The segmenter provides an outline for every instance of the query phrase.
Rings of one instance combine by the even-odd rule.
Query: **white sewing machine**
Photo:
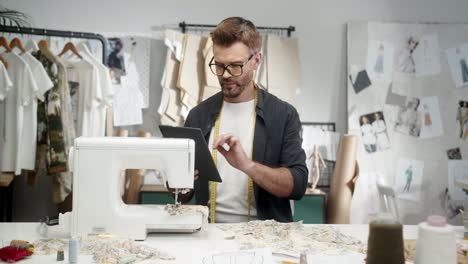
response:
[[[74,148],[70,153],[70,157],[73,174],[73,208],[71,214],[59,215],[59,222],[61,226],[69,226],[71,235],[74,236],[87,235],[91,233],[108,233],[122,237],[138,240],[144,240],[149,232],[193,232],[201,228],[203,221],[203,216],[198,213],[187,215],[170,215],[165,209],[165,205],[126,205],[121,198],[121,171],[128,169],[157,169],[171,188],[193,188],[195,141],[188,139],[130,138],[85,138],[81,137],[75,140]]]

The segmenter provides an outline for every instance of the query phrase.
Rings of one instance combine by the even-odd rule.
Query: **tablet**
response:
[[[212,157],[211,152],[199,128],[179,127],[171,126],[159,125],[160,130],[164,138],[187,138],[195,140],[195,167],[199,172],[199,177],[204,180],[218,182],[222,182],[220,175],[214,162]]]

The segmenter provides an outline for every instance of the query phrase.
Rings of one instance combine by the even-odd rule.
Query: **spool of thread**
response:
[[[69,263],[77,263],[78,259],[79,248],[79,244],[77,240],[73,238],[69,240]]]
[[[403,229],[401,224],[391,217],[385,216],[371,222],[369,226],[368,248],[367,253],[366,264],[405,264],[403,237]]]
[[[456,241],[454,228],[446,223],[446,218],[438,215],[432,215],[427,218],[426,222],[423,222],[418,225],[418,238],[416,244],[415,264],[435,264],[446,263],[448,264],[457,263]]]
[[[57,255],[56,260],[59,261],[64,261],[64,251],[60,250],[58,252],[57,250]]]

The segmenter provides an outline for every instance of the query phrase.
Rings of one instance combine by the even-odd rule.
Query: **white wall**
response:
[[[430,21],[445,22],[467,22],[468,1],[460,0],[344,0],[291,0],[287,1],[251,0],[226,1],[206,0],[195,1],[191,0],[97,0],[0,0],[0,4],[6,7],[27,13],[32,17],[34,27],[67,30],[97,32],[143,32],[162,25],[175,25],[180,22],[214,24],[229,16],[244,16],[260,26],[296,26],[295,36],[299,37],[300,58],[302,67],[303,89],[299,101],[299,109],[302,121],[337,122],[337,129],[342,132],[346,130],[346,31],[345,22],[352,20],[368,20],[422,22]]]

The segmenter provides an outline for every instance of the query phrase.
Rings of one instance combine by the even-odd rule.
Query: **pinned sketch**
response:
[[[388,81],[392,81],[392,77],[393,69],[392,71],[393,63],[393,57],[394,49],[392,44],[387,42],[372,40],[370,40],[368,46],[367,60],[366,69],[369,75],[371,80]]]
[[[390,143],[387,132],[387,127],[384,118],[383,111],[368,114],[360,116],[361,137],[366,151],[369,153],[373,153],[378,151],[382,151],[390,148]]]
[[[415,51],[418,47],[419,43],[419,39],[416,35],[411,35],[406,37],[398,56],[398,60],[395,71],[408,74],[415,74],[416,72],[416,65],[414,57],[414,53]]]
[[[242,264],[246,263],[257,264],[273,264],[272,254],[271,250],[265,249],[258,249],[254,250],[247,250],[225,251],[215,251],[204,254],[198,256],[194,256],[194,263],[201,264]]]
[[[395,122],[394,131],[407,135],[410,135],[414,137],[419,137],[421,130],[421,126],[422,122],[421,117],[421,112],[419,108],[420,104],[420,99],[408,97],[405,103],[405,107],[400,107]]]
[[[413,160],[402,158],[400,158],[397,163],[397,166],[395,178],[395,191],[398,198],[403,199],[415,201],[420,201],[424,163],[423,161]]]
[[[459,138],[466,140],[468,137],[468,101],[459,101],[459,102],[456,119],[457,121],[458,131],[457,129]]]
[[[452,78],[455,84],[456,88],[460,88],[468,85],[468,64],[467,66],[468,58],[468,44],[464,44],[464,45],[453,48],[447,49],[446,53],[451,72]]]
[[[356,94],[360,93],[362,91],[370,86],[371,84],[367,71],[361,66],[356,65],[352,65],[350,69],[350,71],[349,78]]]
[[[449,160],[461,160],[462,158],[461,152],[459,147],[455,147],[457,148],[448,149],[447,152],[447,156]]]
[[[434,96],[422,98],[418,109],[420,109],[421,117],[421,127],[420,138],[429,138],[438,137],[443,135],[443,130],[440,112],[439,108],[438,97]]]
[[[420,38],[418,47],[413,51],[413,55],[415,66],[415,74],[417,77],[433,75],[437,75],[440,74],[441,67],[440,66],[440,51],[438,38],[438,34],[428,34],[430,35],[425,35]]]
[[[449,194],[452,200],[461,201],[468,199],[468,160],[448,160],[448,184]]]

